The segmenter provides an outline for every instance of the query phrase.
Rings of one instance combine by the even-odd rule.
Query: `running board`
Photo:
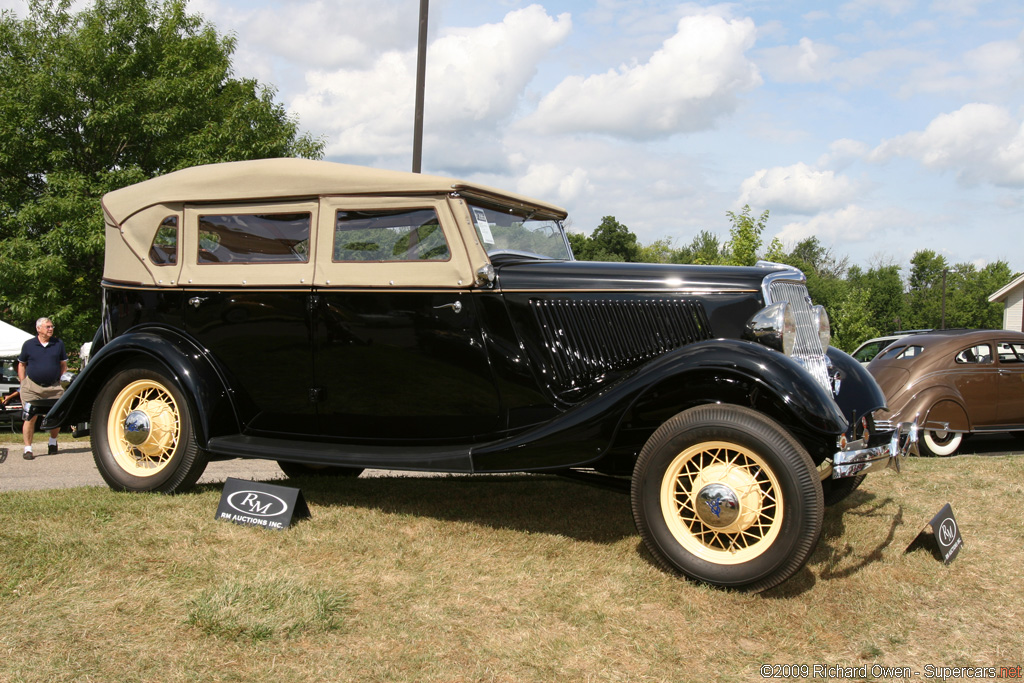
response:
[[[270,459],[306,464],[357,467],[369,469],[414,470],[468,473],[473,471],[469,446],[455,449],[450,448],[414,447],[386,447],[316,442],[237,435],[210,438],[207,448],[214,457]]]

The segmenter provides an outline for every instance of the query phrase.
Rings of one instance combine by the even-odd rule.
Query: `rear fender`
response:
[[[92,356],[86,367],[75,379],[45,418],[44,426],[49,429],[89,420],[94,401],[108,380],[118,371],[133,367],[156,367],[169,374],[187,397],[199,446],[205,448],[210,438],[239,432],[237,412],[225,383],[204,350],[192,341],[172,329],[163,327],[135,328],[113,339]]]
[[[964,404],[958,395],[944,387],[939,386],[927,389],[916,395],[896,414],[889,416],[894,421],[910,422],[916,417],[921,430],[945,430],[961,432],[967,432],[972,429]]]

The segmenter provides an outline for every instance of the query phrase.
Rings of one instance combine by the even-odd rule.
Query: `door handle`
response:
[[[206,301],[208,297],[200,297],[196,296],[190,298],[188,302],[191,305],[197,309],[202,303]]]
[[[452,308],[453,312],[457,314],[461,312],[463,308],[462,304],[459,300],[454,302],[433,307],[435,310],[439,309],[448,308]]]

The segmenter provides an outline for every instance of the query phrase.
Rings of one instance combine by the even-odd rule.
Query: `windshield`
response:
[[[526,212],[507,209],[498,209],[479,204],[470,204],[470,209],[477,234],[489,256],[508,254],[542,259],[565,260],[572,259],[561,221],[556,219],[534,219]]]

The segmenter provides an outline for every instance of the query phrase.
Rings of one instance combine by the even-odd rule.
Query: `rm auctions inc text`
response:
[[[1022,679],[1022,666],[996,667],[953,667],[925,665],[922,671],[917,671],[910,667],[894,667],[877,664],[858,666],[838,666],[818,664],[808,665],[781,665],[765,664],[760,667],[761,677],[783,679],[794,678],[831,679],[891,679],[911,681],[916,680],[947,680],[970,679],[976,680],[997,679]]]

